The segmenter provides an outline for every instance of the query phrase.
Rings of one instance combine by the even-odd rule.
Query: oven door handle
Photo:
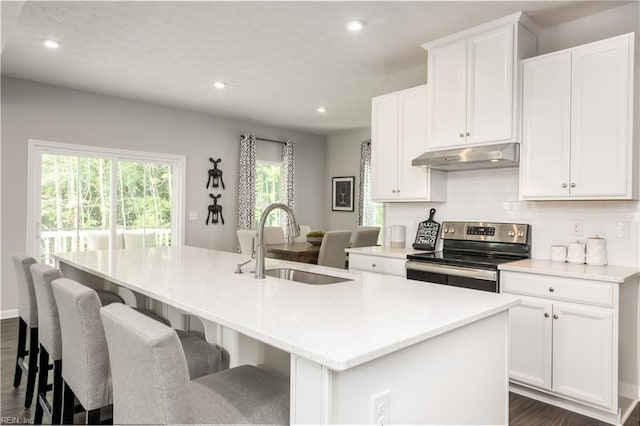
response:
[[[450,266],[446,266],[410,261],[406,261],[406,270],[412,270],[435,273],[482,280],[493,281],[497,281],[497,272],[488,270]]]

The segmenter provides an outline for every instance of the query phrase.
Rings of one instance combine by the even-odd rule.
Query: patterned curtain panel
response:
[[[254,134],[245,133],[241,135],[239,163],[238,214],[238,229],[245,230],[255,229],[255,184],[256,162],[256,139]]]
[[[365,140],[361,142],[360,169],[359,195],[358,214],[358,226],[364,226],[373,222],[373,211],[371,203],[371,140]]]
[[[282,144],[282,156],[281,179],[281,197],[284,203],[293,210],[294,208],[294,182],[295,160],[294,150],[295,146],[295,141],[291,140],[288,140]],[[289,220],[288,215],[283,214],[285,228],[284,226],[285,235],[288,239]]]

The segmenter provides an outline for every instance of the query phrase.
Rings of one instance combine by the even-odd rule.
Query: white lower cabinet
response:
[[[619,284],[615,283],[518,272],[501,271],[502,292],[522,295],[522,304],[510,310],[510,355],[509,374],[513,391],[616,424],[638,397],[637,343],[638,299],[638,278],[632,279]]]
[[[378,273],[403,277],[406,277],[406,258],[394,258],[375,255],[349,253],[349,270],[354,270]]]

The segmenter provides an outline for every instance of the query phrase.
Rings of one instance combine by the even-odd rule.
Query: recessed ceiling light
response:
[[[214,83],[214,87],[218,89],[222,89],[226,87],[226,83],[221,81],[218,81]]]
[[[45,46],[52,49],[56,49],[60,47],[60,43],[54,40],[50,39],[43,39],[42,41]]]
[[[354,32],[359,31],[364,27],[363,23],[359,21],[350,21],[347,25],[347,27],[349,30]]]
[[[325,107],[318,107],[317,110],[318,113],[325,113],[327,110],[327,108]]]

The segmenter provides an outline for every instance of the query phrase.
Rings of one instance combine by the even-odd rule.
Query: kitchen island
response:
[[[327,285],[311,285],[269,277],[257,281],[251,273],[235,274],[236,264],[249,260],[249,256],[192,247],[160,247],[145,249],[133,249],[59,254],[55,256],[64,275],[90,285],[122,286],[136,293],[140,304],[147,297],[154,307],[165,305],[199,318],[204,324],[207,339],[221,345],[229,352],[232,366],[244,363],[258,364],[289,377],[291,384],[291,423],[372,423],[506,424],[508,419],[508,309],[519,304],[519,297],[449,287],[371,273],[358,273],[311,265],[268,259],[266,268],[287,267],[346,278],[351,281]]]

